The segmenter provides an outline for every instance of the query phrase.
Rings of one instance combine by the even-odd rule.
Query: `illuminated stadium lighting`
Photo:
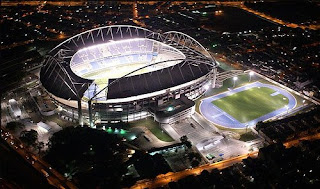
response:
[[[110,39],[108,43],[104,43],[98,44],[91,46],[83,48],[77,51],[80,52],[87,50],[90,50],[96,48],[98,48],[104,46],[108,46],[124,43],[138,41],[142,41],[146,39],[144,38],[134,38],[130,39],[125,39],[117,41],[111,40]]]
[[[133,71],[143,64],[151,64],[160,59],[164,61],[171,58],[175,59],[179,59],[180,61],[163,62],[163,66],[156,66],[151,69],[149,68],[144,71],[149,71],[162,68],[171,66],[180,62],[187,57],[181,52],[181,51],[161,42],[152,39],[140,38],[133,38],[133,40],[127,39],[116,41],[109,42],[102,44],[95,45],[84,48],[76,52],[72,57],[70,63],[70,67],[73,72],[80,77],[83,77],[87,79],[96,79],[108,75],[113,78],[116,78],[129,72]],[[96,74],[90,75],[93,73],[98,71],[96,70],[104,70],[112,73],[106,74]],[[158,46],[156,45],[160,45],[162,50],[157,52],[153,52],[153,46]],[[125,73],[123,70],[124,65],[130,65]],[[117,72],[112,71],[119,65]],[[85,76],[89,73],[90,76]]]
[[[234,77],[233,78],[234,83],[233,81],[233,87],[235,87],[235,84],[238,79],[238,77],[236,76]]]
[[[126,130],[121,129],[120,132],[120,134],[126,134]]]
[[[155,102],[164,96],[168,89],[174,94],[185,95],[193,100],[202,95],[206,91],[198,89],[209,89],[211,85],[215,86],[215,77],[207,77],[216,74],[217,63],[208,51],[200,43],[190,36],[180,32],[172,31],[160,33],[136,26],[124,25],[116,25],[96,28],[77,34],[62,42],[47,53],[46,60],[40,71],[40,80],[43,87],[62,105],[67,105],[78,110],[80,124],[83,117],[89,120],[89,125],[93,126],[96,119],[93,110],[98,112],[115,111],[121,116],[103,116],[99,119],[109,121],[114,120],[131,121],[133,115],[131,106],[134,101],[143,104],[150,101]],[[140,114],[133,120],[142,119],[146,117],[142,112],[147,112],[149,107],[139,107]],[[120,129],[113,129],[106,127],[106,131],[112,133],[121,133]],[[89,113],[84,116],[81,111],[87,109]],[[191,91],[180,90],[191,86]],[[169,107],[166,111],[173,111],[175,107]],[[195,73],[190,76],[186,73]],[[101,108],[97,109],[96,105]]]
[[[167,108],[168,113],[169,112],[170,112],[174,110],[174,107],[170,106]]]
[[[108,133],[112,133],[113,131],[110,126],[107,130]]]
[[[119,133],[119,131],[116,127],[114,133]]]
[[[249,83],[251,80],[251,78],[254,74],[253,70],[252,72],[251,70],[249,73]]]
[[[287,115],[289,111],[289,106],[287,105],[285,105],[286,111],[287,109]]]

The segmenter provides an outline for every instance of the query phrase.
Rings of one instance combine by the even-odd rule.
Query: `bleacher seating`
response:
[[[129,40],[113,42],[108,43],[94,46],[87,48],[81,50],[74,55],[71,62],[71,66],[73,69],[73,71],[80,75],[112,66],[116,64],[121,64],[140,63],[146,63],[152,60],[153,56],[158,55],[153,52],[153,41],[145,39],[136,39],[132,40]]]

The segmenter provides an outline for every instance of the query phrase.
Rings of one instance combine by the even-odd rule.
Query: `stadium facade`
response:
[[[210,87],[214,87],[216,78],[216,62],[202,45],[191,37],[180,32],[171,31],[163,33],[154,32],[144,28],[126,25],[115,25],[92,29],[69,38],[54,48],[48,53],[40,73],[40,80],[43,86],[59,106],[69,109],[77,109],[80,125],[85,119],[91,126],[96,122],[103,122],[130,121],[156,115],[152,110],[165,105],[169,102],[182,98],[193,100],[199,97]],[[171,107],[166,111],[171,111]]]

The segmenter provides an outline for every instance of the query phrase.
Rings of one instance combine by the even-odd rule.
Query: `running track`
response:
[[[294,96],[285,90],[281,88],[274,85],[266,84],[258,82],[253,83],[249,84],[220,94],[206,98],[201,101],[200,108],[201,113],[206,119],[215,124],[223,127],[235,129],[240,129],[244,128],[248,125],[249,126],[254,126],[257,122],[266,120],[281,114],[285,114],[288,110],[292,110],[296,106],[297,102]],[[256,119],[250,121],[246,123],[241,123],[230,115],[213,104],[211,102],[218,99],[249,89],[255,87],[267,87],[272,89],[286,97],[289,101],[288,108],[284,107],[264,115]]]

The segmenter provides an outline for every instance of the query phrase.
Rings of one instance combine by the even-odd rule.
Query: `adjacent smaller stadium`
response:
[[[40,73],[40,81],[45,89],[62,109],[73,114],[76,108],[80,124],[84,124],[82,118],[93,127],[97,123],[112,123],[122,121],[128,122],[152,116],[160,123],[173,123],[190,115],[195,111],[194,101],[202,96],[208,89],[217,87],[216,83],[217,77],[217,62],[201,44],[191,37],[180,32],[172,31],[161,33],[154,32],[140,27],[124,25],[116,25],[97,28],[83,32],[68,39],[54,48],[48,53]],[[259,82],[255,82],[206,98],[202,100],[199,108],[202,115],[211,122],[222,127],[234,129],[241,129],[254,125],[258,122],[267,120],[276,116],[280,116],[295,108],[297,103],[295,97],[287,91],[274,85]]]
[[[230,90],[204,99],[200,105],[200,110],[202,114],[206,119],[215,124],[223,127],[235,129],[242,129],[248,126],[253,126],[258,122],[267,120],[274,117],[286,114],[296,106],[297,102],[294,96],[287,91],[274,85],[261,83],[262,82],[254,82],[241,87]]]

